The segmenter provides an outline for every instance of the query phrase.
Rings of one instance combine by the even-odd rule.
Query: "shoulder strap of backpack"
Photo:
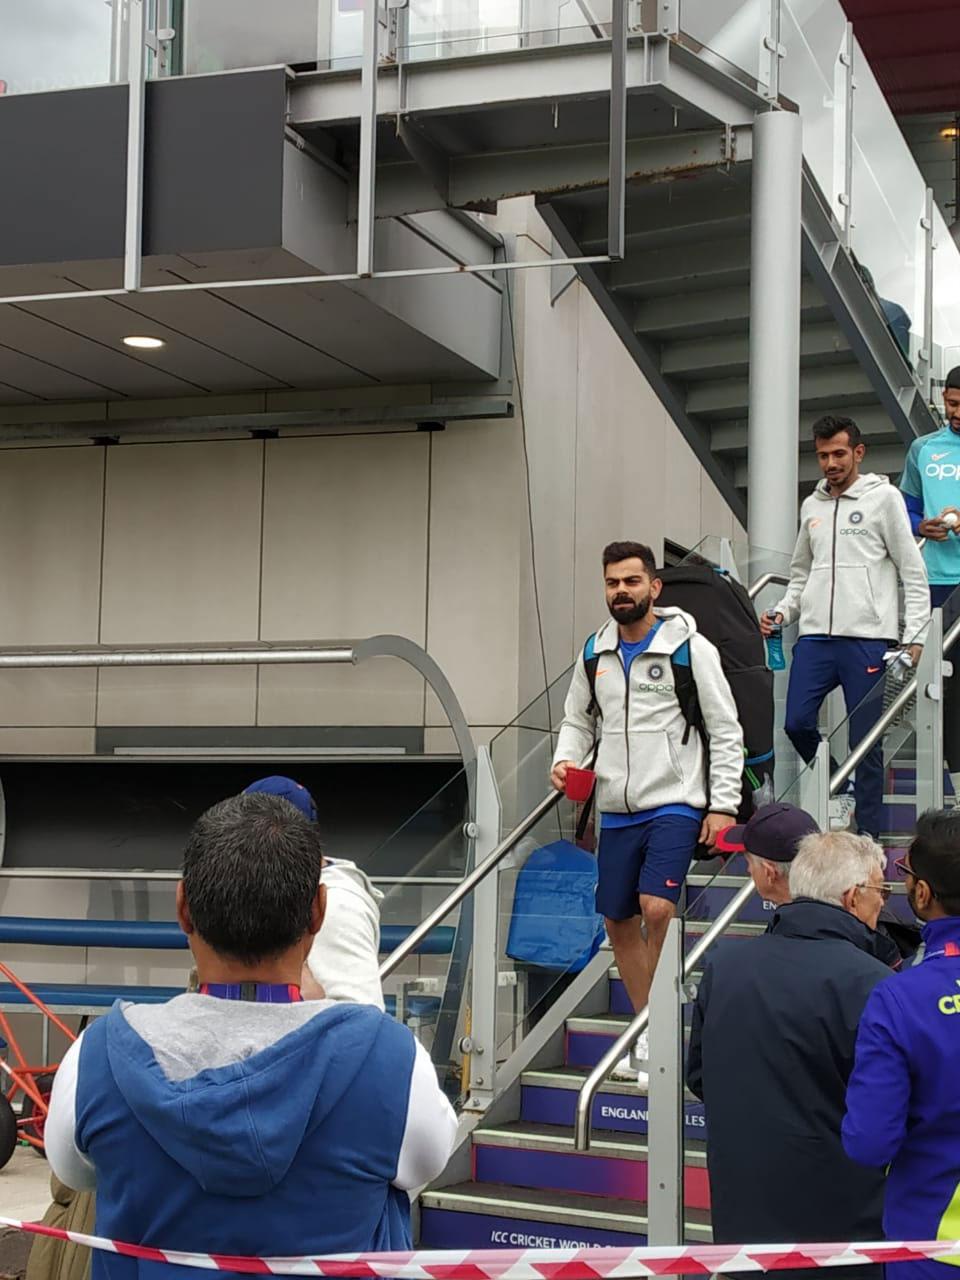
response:
[[[675,691],[686,725],[683,740],[683,745],[687,744],[691,730],[695,730],[705,738],[705,727],[699,700],[695,678],[693,673],[689,641],[685,641],[671,656],[671,664],[673,672]]]
[[[600,716],[601,712],[596,697],[596,675],[599,662],[599,658],[595,651],[596,632],[586,640],[583,651],[583,661],[590,692],[590,699],[587,709],[588,714]],[[595,786],[588,799],[583,803],[576,828],[575,838],[578,843],[583,839],[587,828],[595,797]],[[599,751],[599,740],[597,740],[588,767],[593,768]]]
[[[590,691],[590,699],[587,710],[588,714],[599,715],[600,710],[596,697],[596,675],[599,663],[599,658],[595,651],[596,632],[586,640],[583,651],[583,660]]]

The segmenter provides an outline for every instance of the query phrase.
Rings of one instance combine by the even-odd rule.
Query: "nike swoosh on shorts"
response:
[[[881,668],[879,667],[867,667],[866,670],[868,674],[874,674],[879,672]]]

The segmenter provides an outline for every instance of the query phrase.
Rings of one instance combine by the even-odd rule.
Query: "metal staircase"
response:
[[[621,263],[580,266],[579,275],[682,430],[716,461],[725,495],[738,510],[745,510],[749,378],[751,161],[743,158],[676,178],[628,185],[626,255]],[[801,313],[800,432],[800,494],[805,497],[819,477],[810,431],[813,421],[827,412],[855,418],[869,445],[866,468],[898,478],[906,448],[915,435],[934,428],[933,416],[918,396],[914,373],[888,329],[877,300],[858,277],[843,249],[834,258],[833,273],[848,276],[843,286],[818,267],[820,236],[836,237],[822,209],[817,219],[818,194],[807,176]],[[538,207],[562,251],[570,256],[602,253],[606,213],[605,196],[592,190],[541,197]],[[738,157],[750,152],[749,130],[737,130]]]

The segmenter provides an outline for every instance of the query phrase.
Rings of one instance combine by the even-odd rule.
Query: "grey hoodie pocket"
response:
[[[647,809],[663,804],[684,802],[684,787],[685,777],[678,748],[668,731],[634,731],[630,733],[629,756],[629,775],[627,789],[628,803],[631,810]]]

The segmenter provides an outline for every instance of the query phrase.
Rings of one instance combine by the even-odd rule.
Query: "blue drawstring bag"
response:
[[[565,840],[559,840],[532,852],[518,874],[506,949],[507,956],[517,962],[564,972],[578,973],[598,951],[604,936],[604,921],[595,909],[597,866],[595,857]]]

